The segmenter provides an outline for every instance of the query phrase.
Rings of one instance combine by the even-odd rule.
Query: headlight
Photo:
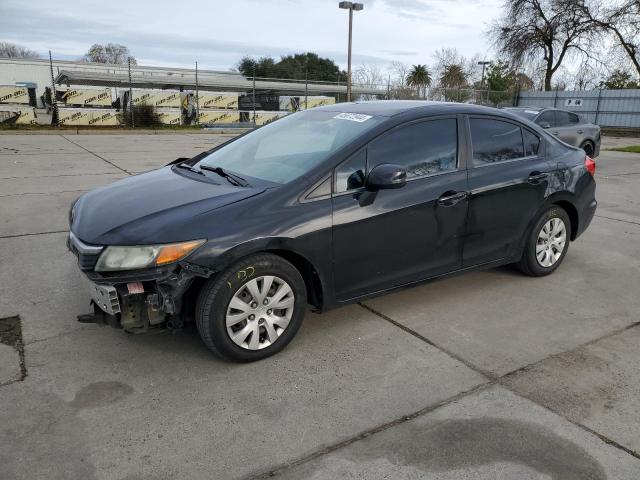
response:
[[[100,257],[95,268],[96,271],[114,271],[138,269],[166,265],[183,259],[204,243],[206,240],[195,240],[185,242],[162,245],[132,246],[111,246],[107,247]]]
[[[69,226],[71,227],[75,218],[76,206],[78,201],[80,197],[79,197],[75,200],[74,200],[70,208],[69,213]]]

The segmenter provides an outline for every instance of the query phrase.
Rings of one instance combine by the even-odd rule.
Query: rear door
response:
[[[426,119],[398,126],[379,137],[336,168],[333,198],[333,264],[336,295],[339,300],[345,300],[423,279],[460,268],[462,260],[462,246],[467,210],[467,175],[459,150],[458,130],[465,127],[462,117],[446,116]],[[365,173],[380,163],[391,163],[403,166],[407,169],[408,183],[403,188],[370,192],[364,189]]]
[[[579,146],[581,142],[581,135],[584,133],[580,126],[580,120],[577,114],[560,110],[555,110],[555,125],[552,129],[552,133],[565,143],[575,146]]]
[[[537,133],[515,122],[501,117],[471,116],[468,121],[472,148],[472,160],[469,169],[469,183],[470,195],[468,227],[463,256],[463,266],[467,267],[491,262],[512,256],[518,252],[521,241],[530,221],[544,200],[550,172],[554,171],[555,165],[545,159],[542,142]]]

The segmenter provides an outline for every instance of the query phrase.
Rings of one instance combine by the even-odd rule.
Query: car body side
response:
[[[601,145],[601,130],[599,126],[585,121],[583,117],[577,113],[555,108],[548,108],[530,107],[540,112],[530,121],[539,125],[539,120],[543,115],[551,113],[562,112],[574,115],[578,117],[579,121],[578,123],[566,125],[558,125],[554,123],[550,124],[546,130],[560,140],[572,146],[579,147],[585,144],[585,142],[590,142],[593,146],[593,158],[599,156]],[[519,108],[526,109],[525,107],[517,107]]]
[[[286,258],[300,270],[307,286],[309,301],[318,312],[411,284],[468,270],[515,262],[521,257],[525,234],[499,258],[405,281],[394,279],[379,282],[369,291],[355,296],[336,291],[336,257],[334,253],[334,207],[333,176],[336,167],[374,139],[401,125],[443,116],[456,119],[458,127],[458,170],[442,173],[436,181],[444,181],[454,172],[466,182],[472,168],[472,152],[468,118],[474,116],[506,120],[531,131],[541,138],[542,155],[553,164],[536,214],[525,220],[527,229],[531,228],[539,213],[553,204],[561,206],[568,212],[572,225],[571,239],[575,239],[587,228],[595,210],[595,182],[584,168],[584,153],[578,149],[562,146],[563,155],[555,156],[549,151],[555,140],[542,129],[514,115],[482,107],[458,105],[439,107],[428,106],[403,109],[398,112],[374,112],[378,115],[387,116],[386,120],[359,138],[346,145],[308,173],[305,178],[277,187],[256,188],[239,194],[238,200],[224,205],[204,208],[184,206],[177,216],[190,218],[189,222],[180,223],[177,229],[152,229],[146,238],[142,232],[135,240],[137,244],[158,243],[206,237],[207,242],[179,264],[140,271],[100,273],[92,271],[85,272],[93,282],[112,285],[130,281],[155,280],[169,283],[173,289],[178,311],[180,298],[194,284],[188,285],[186,280],[195,277],[209,277],[228,268],[241,258],[257,252],[271,252]],[[395,208],[393,202],[376,202],[375,193],[359,190],[345,195],[370,195],[379,215],[391,214]],[[377,271],[393,270],[398,260],[393,254],[370,258],[377,263]],[[473,209],[466,209],[465,224],[474,224]],[[388,230],[382,240],[393,244],[396,232]],[[180,275],[174,275],[177,267],[183,272],[185,287],[180,291]],[[244,270],[235,273],[239,282],[252,272]],[[341,105],[324,109],[341,112]],[[124,244],[115,237],[107,243]],[[358,248],[359,238],[354,238],[353,248]],[[459,232],[463,242],[468,232]],[[362,113],[371,112],[362,106]],[[163,169],[176,169],[173,165]],[[358,208],[356,201],[353,210]]]

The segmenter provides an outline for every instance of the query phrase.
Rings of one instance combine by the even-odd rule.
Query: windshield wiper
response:
[[[211,171],[227,179],[231,183],[238,186],[246,187],[250,185],[244,178],[240,176],[227,171],[221,167],[214,167],[206,165],[199,165],[201,170]]]
[[[179,168],[186,169],[192,172],[200,175],[204,175],[204,173],[199,169],[197,169],[192,166],[185,163],[180,163],[176,165],[176,168]]]

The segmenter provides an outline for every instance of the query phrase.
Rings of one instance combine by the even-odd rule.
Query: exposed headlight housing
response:
[[[108,246],[100,256],[94,270],[100,272],[113,271],[130,270],[161,266],[182,260],[203,244],[206,240],[202,239],[177,243],[161,245],[125,246]]]
[[[75,218],[76,208],[76,206],[80,197],[78,197],[71,205],[68,216],[69,218],[69,226],[71,227]]]

